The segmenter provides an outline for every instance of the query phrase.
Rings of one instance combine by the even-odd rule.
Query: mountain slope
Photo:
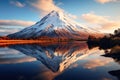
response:
[[[72,20],[67,16],[61,12],[51,11],[53,12],[51,12],[47,15],[44,17],[39,21],[35,24],[20,31],[16,33],[8,35],[8,37],[13,38],[38,38],[42,36],[55,37],[63,37],[70,38],[83,37],[87,37],[89,33],[93,31],[94,32],[93,30],[85,28],[86,27],[81,27],[79,24]]]

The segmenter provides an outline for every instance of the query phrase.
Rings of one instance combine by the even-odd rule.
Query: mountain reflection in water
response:
[[[82,42],[68,42],[53,44],[50,43],[46,44],[22,44],[11,45],[4,47],[8,49],[1,48],[0,51],[4,53],[0,54],[0,78],[1,79],[7,80],[9,78],[16,80],[59,80],[89,80],[87,79],[94,80],[117,80],[116,75],[112,74],[112,72],[110,71],[118,70],[120,66],[119,64],[117,64],[113,59],[115,58],[106,57],[104,52],[109,52],[105,50],[99,50],[99,47],[97,47],[89,49],[88,45],[84,41]],[[12,50],[12,52],[8,57],[8,53],[11,52]],[[14,56],[11,54],[14,53]],[[103,55],[105,56],[100,56]]]
[[[37,44],[33,45],[12,45],[8,47],[14,49],[15,49],[27,55],[35,58],[40,61],[47,67],[54,72],[60,71],[60,72],[67,68],[70,65],[78,60],[79,60],[89,55],[87,52],[88,50],[87,44],[86,44],[82,42],[83,43],[77,43],[77,42],[73,44],[57,44],[45,46],[35,45]]]

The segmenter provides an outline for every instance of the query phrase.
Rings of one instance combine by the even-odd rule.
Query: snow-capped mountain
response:
[[[20,31],[13,34],[8,35],[8,37],[13,38],[35,38],[43,36],[54,37],[64,37],[71,38],[75,37],[73,38],[78,37],[87,37],[87,36],[90,32],[94,32],[95,31],[81,26],[79,26],[81,25],[72,20],[66,15],[62,12],[53,11],[51,12],[47,15],[44,17],[39,21],[35,24]]]

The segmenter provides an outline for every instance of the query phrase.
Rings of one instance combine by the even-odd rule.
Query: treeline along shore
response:
[[[113,47],[117,45],[120,46],[120,28],[116,30],[115,29],[114,34],[108,34],[101,38],[96,38],[92,36],[89,36],[87,42],[90,47],[96,46],[100,46],[98,47],[105,49],[105,48],[109,48]]]

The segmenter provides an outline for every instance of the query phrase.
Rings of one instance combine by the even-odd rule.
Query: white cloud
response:
[[[64,5],[63,4],[62,2],[55,3],[54,0],[37,0],[33,2],[29,2],[30,5],[33,5],[31,6],[38,10],[39,13],[40,11],[41,15],[39,16],[43,16],[42,17],[46,15],[52,11],[54,10],[58,12],[62,12],[67,14],[70,18],[75,19],[77,19],[77,16],[69,13],[67,13],[62,9],[58,6],[60,5]]]
[[[102,22],[106,22],[109,21],[105,18],[108,18],[104,16],[100,16],[93,13],[86,13],[88,14],[83,14],[82,17],[84,20],[90,23],[94,23],[98,24]]]
[[[120,0],[94,0],[96,1],[103,4],[105,3],[114,2],[118,2]]]
[[[25,5],[25,4],[18,1],[10,1],[10,3],[18,7],[24,7]]]
[[[6,35],[17,32],[25,27],[30,26],[34,24],[35,24],[35,22],[29,21],[15,20],[0,20],[0,37],[2,35]]]
[[[26,26],[24,27],[29,26],[30,26],[34,24],[36,22],[28,21],[16,20],[0,20],[0,26]]]
[[[17,32],[24,28],[25,27],[12,26],[0,26],[0,36],[4,36],[10,34]]]
[[[59,6],[64,4],[61,2],[57,2],[56,4],[54,0],[36,0],[34,1],[29,1],[28,3],[39,12],[40,12],[40,17],[42,17],[46,15],[52,11],[54,10],[58,12],[61,12],[67,14],[70,18],[75,19],[77,19],[77,16],[69,13],[65,13],[67,12],[65,11],[61,8]]]
[[[93,25],[95,28],[99,28],[98,27],[102,30],[100,31],[107,32],[111,32],[112,30],[112,32],[116,29],[120,27],[120,21],[118,21],[110,20],[109,17],[105,16],[96,15],[95,13],[86,13],[88,14],[83,14],[82,17],[82,19],[86,21],[89,25]]]
[[[46,15],[47,14],[53,10],[60,11],[64,11],[56,5],[55,6],[55,2],[52,0],[37,0],[34,2],[30,2],[31,5],[42,13],[42,15]],[[61,4],[61,3],[60,2],[60,4]]]

